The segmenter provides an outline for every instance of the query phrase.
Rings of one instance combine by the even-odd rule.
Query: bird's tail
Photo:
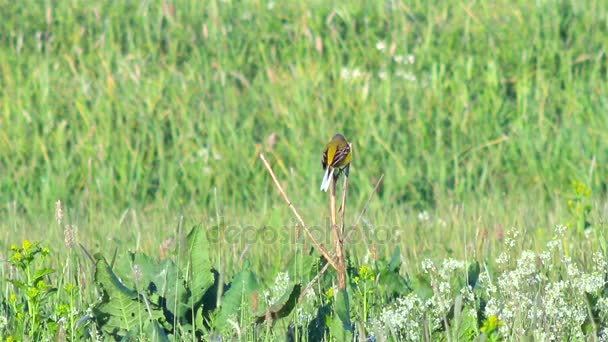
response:
[[[327,191],[329,187],[330,181],[332,177],[334,170],[334,168],[328,166],[326,169],[320,189],[322,191]]]

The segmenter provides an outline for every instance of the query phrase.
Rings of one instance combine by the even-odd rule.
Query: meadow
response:
[[[596,0],[480,1],[410,1],[296,2],[229,0],[11,2],[0,0],[0,215],[0,340],[305,340],[450,340],[608,340],[608,259],[606,241],[608,210],[608,85],[607,80],[608,2]],[[326,264],[281,196],[259,155],[264,153],[287,195],[315,236],[329,247],[332,243],[328,195],[320,191],[322,150],[334,133],[343,133],[354,146],[345,217],[346,230],[355,232],[344,244],[349,284],[339,290],[334,269],[317,276]]]

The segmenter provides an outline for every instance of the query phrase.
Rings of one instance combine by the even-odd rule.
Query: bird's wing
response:
[[[342,167],[345,166],[340,164],[345,160],[345,159],[351,151],[351,147],[347,144],[344,148],[336,150],[335,155],[331,164],[331,166],[337,167],[338,166]]]

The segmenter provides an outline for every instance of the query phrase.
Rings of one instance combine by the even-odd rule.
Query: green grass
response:
[[[445,258],[485,262],[494,270],[496,258],[505,250],[515,259],[525,250],[544,251],[555,225],[566,224],[565,252],[587,272],[593,270],[592,253],[604,251],[608,163],[607,68],[608,4],[604,1],[441,1],[275,2],[245,1],[49,2],[43,5],[0,1],[0,196],[0,257],[8,259],[11,245],[29,239],[51,246],[50,264],[59,269],[68,256],[88,265],[81,252],[62,247],[65,224],[76,226],[77,242],[110,258],[116,248],[120,260],[130,248],[157,256],[160,244],[172,238],[172,249],[192,225],[215,226],[219,218],[225,225],[223,244],[210,253],[215,266],[230,276],[244,268],[246,259],[267,282],[297,263],[291,259],[307,253],[310,246],[258,238],[266,233],[289,234],[297,229],[290,210],[282,201],[257,155],[264,151],[285,188],[308,223],[326,232],[326,195],[318,191],[322,175],[320,159],[324,144],[338,131],[354,144],[347,219],[354,222],[379,176],[384,174],[383,186],[370,205],[363,226],[373,237],[350,246],[351,258],[361,265],[369,247],[388,258],[398,245],[403,255],[402,274],[421,271],[421,262],[428,257],[438,263]],[[592,192],[580,202],[591,207],[588,214],[567,205],[575,193],[572,182],[584,183]],[[513,249],[505,248],[504,234],[514,227],[522,241]],[[58,226],[54,218],[56,200],[63,202],[66,219]],[[81,298],[81,312],[96,298],[90,286]],[[576,227],[586,220],[592,224],[586,234]],[[256,237],[243,242],[245,227]],[[183,214],[186,228],[177,229]],[[1,273],[10,274],[5,262]],[[0,298],[8,296],[8,284]]]

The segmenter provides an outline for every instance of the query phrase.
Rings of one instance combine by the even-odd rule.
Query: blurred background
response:
[[[584,220],[595,224],[605,220],[608,146],[607,83],[608,3],[601,1],[399,1],[311,2],[178,0],[174,1],[73,1],[24,4],[0,0],[0,171],[0,239],[5,246],[23,238],[61,241],[64,229],[55,223],[56,201],[61,200],[70,224],[78,228],[79,240],[102,249],[106,240],[155,251],[162,242],[176,237],[181,214],[186,225],[223,223],[266,229],[298,229],[257,155],[264,152],[291,198],[309,225],[322,225],[327,218],[326,195],[318,190],[322,177],[321,154],[333,133],[343,133],[354,145],[347,220],[354,221],[381,174],[385,178],[363,221],[368,232],[377,227],[394,227],[394,245],[403,244],[411,254],[462,254],[479,238],[500,241],[504,229],[517,227],[534,238],[547,229],[579,219],[575,211],[589,203],[592,208]],[[285,251],[284,246],[270,246],[264,252]]]

